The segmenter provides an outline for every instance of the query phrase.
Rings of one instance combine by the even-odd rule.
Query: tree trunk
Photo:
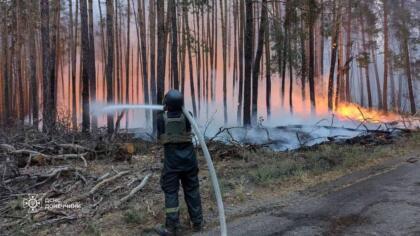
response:
[[[95,53],[94,27],[93,20],[94,16],[93,13],[93,5],[92,0],[88,0],[88,5],[89,19],[88,17],[89,23],[89,31],[88,29],[89,35],[89,80],[90,98],[91,96],[90,101],[95,102],[96,100],[96,71],[95,64],[96,66],[95,60],[96,62]],[[96,115],[92,114],[92,128],[95,129],[97,128],[97,123],[98,123]]]
[[[181,69],[180,76],[181,76],[180,81],[180,90],[184,95],[185,93],[185,84],[186,78],[185,80],[186,74],[185,76],[186,64],[186,44],[187,37],[185,32],[184,31],[184,21],[182,16],[178,22],[180,25],[180,27],[179,32],[183,32],[180,34],[182,35],[181,40],[182,41],[180,51],[180,71]],[[209,47],[211,47],[210,44]]]
[[[347,8],[346,33],[346,47],[345,52],[346,56],[346,60],[345,64],[347,65],[345,69],[345,99],[346,103],[351,101],[350,86],[350,68],[349,66],[351,58],[352,38],[351,39],[352,31],[352,0],[347,0],[348,2]]]
[[[116,49],[115,56],[115,73],[116,95],[116,101],[119,102],[123,102],[122,99],[122,88],[121,71],[122,73],[121,66],[121,26],[120,28],[121,22],[121,15],[119,7],[120,7],[119,2],[115,0],[115,27],[114,25],[116,35],[114,35],[115,39],[115,51]]]
[[[365,106],[364,99],[364,88],[362,68],[358,67],[359,73],[360,93],[360,103],[363,108]],[[359,48],[360,50],[360,47]]]
[[[270,25],[268,21],[266,25],[265,36],[265,56],[266,66],[265,70],[266,74],[266,103],[267,115],[267,119],[270,119],[271,113],[271,66],[270,45]],[[265,18],[268,19],[268,10],[265,10]]]
[[[57,90],[56,92],[57,86],[57,51],[59,44],[59,40],[60,6],[60,0],[54,1],[54,15],[53,19],[51,39],[50,50],[50,60],[49,67],[50,71],[49,75],[50,79],[50,91],[49,93],[50,97],[50,101],[48,111],[51,115],[51,124],[50,129],[55,129],[57,112]]]
[[[130,77],[130,31],[130,24],[131,10],[129,2],[127,4],[127,16],[126,41],[126,45],[125,64],[125,74],[126,78],[125,85],[125,101],[126,103],[130,103],[130,95],[129,91]],[[129,122],[129,116],[127,113],[125,117],[126,123],[126,128],[128,128]]]
[[[289,110],[292,115],[293,113],[293,61],[291,51],[292,53],[292,46],[289,40],[288,45],[288,51],[289,49],[288,57],[288,61],[289,69],[288,67],[289,75]]]
[[[389,73],[390,85],[391,103],[392,111],[396,112],[397,111],[396,107],[396,102],[395,85],[394,73],[393,68],[394,70],[392,60],[389,60]]]
[[[244,35],[245,13],[245,8],[244,1],[240,1],[239,6],[239,38],[238,58],[239,62],[238,61],[239,71],[239,77],[238,88],[239,86],[238,94],[238,98],[237,117],[237,122],[238,124],[242,123],[243,102],[243,98],[244,76]]]
[[[389,62],[388,64],[389,57],[389,53],[388,24],[388,6],[387,0],[383,0],[384,22],[383,20],[384,36],[384,73],[383,94],[383,108],[384,112],[388,112],[388,68]]]
[[[378,109],[382,109],[383,105],[382,104],[382,93],[380,81],[379,76],[377,61],[376,54],[373,46],[371,46],[371,55],[373,62],[375,74],[375,78],[377,91],[378,101]],[[371,35],[370,37],[370,41],[372,41]]]
[[[52,126],[52,113],[49,111],[50,103],[53,103],[50,99],[50,75],[49,77],[50,71],[50,48],[49,25],[49,0],[41,0],[41,31],[42,51],[43,85],[43,117],[42,115],[43,123],[43,132],[48,132]]]
[[[320,56],[319,60],[320,68],[320,74],[323,75],[324,73],[324,38],[325,34],[324,29],[324,1],[322,0],[320,0],[320,7],[321,5],[320,14],[320,34],[321,42],[319,43],[320,45]],[[324,79],[320,80],[323,81],[323,80]]]
[[[77,0],[76,0],[75,19],[75,25],[73,28],[72,14],[72,10],[70,15],[70,20],[71,40],[70,38],[71,44],[71,76],[72,86],[71,84],[72,90],[72,125],[74,130],[77,130],[77,103],[76,82],[76,75],[77,47],[77,35],[78,29],[77,31],[78,19],[78,9],[79,9],[78,5],[79,1]],[[70,1],[71,2],[74,0],[69,0],[70,11],[71,9]],[[74,37],[73,34],[73,29],[74,31]]]
[[[2,101],[3,99],[4,108],[3,117],[4,124],[8,124],[9,119],[11,114],[10,90],[10,85],[8,65],[9,55],[8,49],[9,47],[7,37],[8,39],[8,30],[7,21],[3,21],[3,26],[1,36],[2,36],[1,40],[2,44],[3,58],[3,68],[4,66],[3,75],[3,82],[4,80],[2,95],[3,93]],[[4,4],[2,8],[2,12],[6,12],[6,4]],[[44,61],[44,55],[42,55],[43,63]],[[41,20],[45,20],[45,17],[42,17]]]
[[[307,62],[306,54],[305,39],[304,24],[304,20],[302,17],[301,22],[301,30],[300,37],[299,42],[300,40],[301,59],[302,64],[301,69],[301,89],[302,101],[305,102],[306,98],[306,82],[307,70],[307,66],[306,62]]]
[[[277,45],[276,50],[278,73],[279,75],[282,74],[283,63],[282,56],[282,48],[280,45],[283,38],[281,34],[282,33],[281,17],[282,12],[281,11],[280,3],[275,3],[273,11],[274,11],[276,24],[275,23],[276,35],[276,40],[279,45]]]
[[[165,82],[165,71],[166,67],[165,54],[166,43],[165,22],[165,15],[164,4],[165,4],[163,0],[157,0],[157,45],[157,99],[157,103],[162,104],[164,94]]]
[[[216,86],[215,86],[217,78],[217,73],[216,73],[218,65],[218,36],[217,13],[218,9],[216,0],[213,0],[213,26],[213,47],[212,47],[214,63],[213,61],[213,77],[211,83],[211,95],[213,103],[215,101],[216,91]]]
[[[34,21],[33,21],[29,23],[31,24],[29,28],[30,32],[29,33],[29,45],[30,57],[29,55],[30,72],[31,102],[32,108],[31,106],[32,114],[33,126],[38,130],[39,112],[38,103],[39,99],[38,94],[37,69],[36,64],[37,52],[36,54],[35,34],[36,36],[35,27],[36,25]],[[31,6],[34,10],[37,8],[35,4],[37,3],[33,2],[32,1]]]
[[[106,5],[107,3],[106,23],[107,27],[107,49],[106,72],[106,76],[107,98],[107,103],[110,104],[114,103],[114,86],[113,82],[114,72],[114,44],[113,17],[114,13],[113,0],[107,0]],[[108,133],[111,134],[115,131],[114,130],[113,114],[108,114],[107,119],[107,125]]]
[[[100,19],[101,38],[102,58],[102,86],[103,100],[106,101],[106,77],[105,73],[106,68],[105,63],[106,65],[106,55],[105,28],[105,23],[103,19],[102,11],[101,2],[102,1],[98,0],[99,15]]]
[[[203,21],[203,24],[202,28],[203,32],[203,37],[207,46],[205,49],[203,47],[202,52],[203,62],[205,69],[204,71],[205,75],[205,82],[203,95],[204,97],[204,101],[205,101],[207,105],[210,104],[211,98],[210,85],[211,87],[211,69],[212,71],[211,64],[212,54],[211,49],[212,47],[211,42],[212,44],[211,23],[211,12],[213,11],[206,9],[202,9],[203,13],[206,17],[205,21]],[[208,113],[209,107],[208,105],[206,108],[206,116]]]
[[[308,78],[310,94],[311,108],[312,112],[315,112],[316,106],[315,90],[314,71],[315,60],[314,49],[314,32],[315,12],[316,4],[315,0],[309,0],[309,7],[310,11],[309,18],[309,63]],[[321,59],[321,63],[323,63],[323,59]],[[322,65],[321,68],[323,67]]]
[[[341,26],[340,29],[338,31],[337,50],[337,65],[336,84],[335,102],[335,106],[333,107],[337,108],[338,107],[340,102],[341,102],[341,95],[342,89],[341,91],[342,83],[342,39],[342,35]],[[342,14],[340,13],[339,13],[340,15]],[[340,19],[339,19],[340,21],[342,20]]]
[[[333,98],[334,84],[333,86],[336,61],[337,53],[337,42],[339,31],[340,26],[336,15],[336,10],[334,5],[334,18],[333,16],[334,22],[334,31],[332,37],[332,38],[331,59],[329,77],[328,82],[328,106],[329,110],[333,110]]]
[[[369,64],[368,62],[365,66],[365,76],[367,89],[368,103],[368,107],[371,108],[372,108],[372,100],[371,89],[369,73]],[[361,31],[362,36],[362,40],[363,50],[364,54],[365,54],[367,58],[369,54],[368,49],[365,38],[365,25],[364,20],[362,15],[361,19],[362,33]]]
[[[80,0],[81,25],[82,54],[82,65],[83,63],[82,72],[82,104],[83,108],[82,115],[82,132],[88,133],[90,129],[89,95],[90,91],[89,89],[90,81],[89,71],[91,66],[89,60],[91,60],[90,55],[89,39],[88,22],[87,8],[87,4],[86,0]]]
[[[188,10],[186,3],[186,0],[184,0],[183,12],[183,16],[184,34],[189,34],[186,38],[186,46],[188,50],[189,69],[190,83],[191,96],[193,109],[193,113],[196,118],[197,114],[197,111],[194,82],[194,77],[192,63],[191,42],[190,31],[189,27]]]
[[[23,82],[24,78],[22,75],[22,42],[21,37],[22,39],[21,18],[21,10],[20,1],[18,0],[16,1],[15,2],[15,19],[14,21],[16,29],[15,34],[15,40],[13,41],[16,41],[14,53],[15,61],[15,65],[16,77],[18,85],[19,93],[18,91],[19,105],[18,116],[20,124],[24,123],[25,116],[24,112],[25,104],[24,96],[25,94],[23,90]]]
[[[174,0],[170,0],[170,9],[172,13],[171,16],[171,31],[172,35],[171,56],[171,63],[172,73],[174,84],[174,88],[179,90],[180,85],[179,87],[178,68],[178,45],[177,24],[177,10],[176,1]]]
[[[201,58],[200,32],[200,28],[199,7],[201,6],[194,6],[193,8],[195,13],[193,13],[193,18],[194,20],[194,15],[196,16],[195,21],[193,21],[194,33],[194,37],[196,40],[195,45],[196,59],[196,63],[197,87],[197,97],[198,109],[198,113],[200,113],[201,107],[202,93],[201,95],[202,85],[202,77],[201,75],[202,71],[201,62],[200,58]]]
[[[153,105],[158,103],[157,92],[157,88],[156,67],[156,13],[156,0],[150,0],[149,12],[150,34],[150,75],[151,87],[150,89],[152,101]],[[154,134],[156,132],[156,128],[157,126],[155,113],[153,113],[153,121],[152,119],[153,127],[152,125]]]
[[[403,24],[402,24],[404,28],[402,34],[403,34],[402,41],[402,47],[404,64],[404,68],[407,79],[408,88],[410,104],[410,110],[412,115],[416,114],[416,107],[414,94],[413,85],[413,81],[411,73],[410,55],[409,48],[409,41],[408,43],[409,35],[409,30],[407,24],[407,22],[405,22],[405,18],[403,15]],[[404,2],[405,1],[401,0],[401,6],[403,10],[404,8]]]
[[[345,92],[346,90],[345,71],[346,69],[344,68],[348,65],[346,60],[346,62],[343,61],[344,57],[344,44],[343,39],[344,41],[343,34],[344,33],[340,28],[340,33],[338,53],[338,75],[340,78],[340,82],[338,98],[337,105],[342,102],[345,101],[345,96],[346,96]]]
[[[253,42],[254,38],[253,25],[253,0],[246,0],[245,3],[246,19],[245,24],[244,47],[245,74],[244,75],[244,97],[243,120],[243,126],[251,126],[251,81],[253,50]]]
[[[138,0],[138,17],[140,34],[141,52],[142,70],[143,80],[142,78],[143,86],[143,93],[144,101],[147,105],[150,103],[149,94],[149,86],[147,68],[147,52],[146,31],[144,11],[144,5]],[[151,61],[153,55],[153,60],[151,63],[150,73],[153,73],[153,77],[154,79],[154,42],[151,41],[154,36],[150,35],[151,39],[150,40],[150,55]],[[146,111],[146,125],[150,119],[150,111]],[[152,90],[155,91],[156,86],[153,79]],[[154,10],[153,6],[150,6],[150,11]],[[150,22],[151,28],[154,21]],[[152,14],[152,12],[149,13]]]
[[[232,86],[232,93],[236,92],[235,91],[236,85],[238,81],[238,33],[238,1],[234,0],[232,4],[233,6],[232,14],[233,16],[233,62],[233,66],[232,71],[233,69]]]
[[[400,75],[398,81],[398,92],[397,103],[398,109],[400,112],[402,108],[402,104],[403,88],[403,80],[402,75]]]
[[[281,82],[281,94],[282,106],[284,103],[285,92],[286,68],[287,56],[289,52],[288,51],[289,32],[290,10],[290,6],[289,8],[290,2],[292,0],[287,0],[286,3],[285,18],[283,26],[284,30],[284,38],[282,52],[282,67],[281,71],[282,75]]]
[[[261,13],[260,25],[259,29],[257,46],[256,57],[255,55],[254,66],[252,72],[252,116],[253,124],[257,124],[258,116],[258,88],[259,76],[261,61],[262,56],[264,47],[265,33],[267,26],[267,0],[262,0]]]
[[[227,65],[228,61],[227,54],[227,22],[227,16],[225,13],[224,9],[223,0],[220,0],[220,8],[221,22],[222,42],[222,50],[223,70],[223,100],[224,120],[224,124],[228,123],[227,122]]]

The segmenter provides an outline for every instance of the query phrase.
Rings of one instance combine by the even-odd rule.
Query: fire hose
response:
[[[226,236],[227,235],[227,231],[226,222],[222,197],[217,177],[215,169],[209,152],[203,136],[200,131],[194,119],[188,111],[183,107],[182,111],[191,124],[193,130],[197,137],[202,149],[205,159],[207,163],[211,180],[216,198],[219,215],[220,226],[221,230],[221,234],[222,236]]]
[[[227,232],[226,221],[223,202],[218,180],[214,166],[209,152],[203,136],[200,131],[198,126],[191,114],[183,106],[182,110],[185,116],[189,121],[191,125],[193,130],[197,137],[202,149],[209,171],[210,177],[214,191],[216,199],[218,209],[221,235],[223,236],[227,236]],[[158,110],[162,110],[165,108],[161,105],[157,105],[123,104],[117,105],[109,105],[101,108],[102,112],[109,112],[117,110],[134,109],[143,109]]]

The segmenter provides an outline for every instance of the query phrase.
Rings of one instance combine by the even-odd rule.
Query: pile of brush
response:
[[[87,135],[79,133],[63,133],[45,134],[33,128],[22,128],[18,130],[4,130],[0,132],[0,215],[4,216],[0,221],[0,232],[10,232],[14,228],[26,227],[35,228],[56,223],[76,220],[95,215],[101,215],[120,206],[138,194],[155,172],[160,168],[155,165],[158,161],[137,161],[135,166],[131,163],[133,156],[139,156],[146,146],[156,147],[156,145],[135,139],[130,135],[109,136],[102,132]],[[48,203],[48,199],[54,199],[57,203],[66,205],[83,204],[83,211],[64,208],[55,209],[41,208],[28,208],[27,201],[31,196],[42,206]]]

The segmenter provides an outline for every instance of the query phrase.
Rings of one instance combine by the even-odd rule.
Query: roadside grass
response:
[[[222,197],[225,197],[227,193],[227,192],[232,191],[233,188],[232,185],[229,180],[227,180],[223,178],[221,178],[219,182],[219,186]],[[213,188],[210,188],[208,189],[210,198],[212,202],[214,202],[216,201],[216,197]]]
[[[280,157],[272,158],[267,162],[261,165],[260,164],[256,170],[251,171],[251,179],[258,185],[268,185],[276,183],[280,181],[285,181],[293,177],[306,177],[309,175],[319,175],[329,171],[342,169],[343,170],[361,165],[371,158],[376,158],[374,157],[367,157],[365,147],[357,146],[359,147],[342,146],[333,144],[331,145],[322,145],[314,150],[294,153],[289,153],[285,155],[280,155]]]
[[[255,183],[262,184],[272,183],[276,181],[276,180],[280,180],[286,178],[290,176],[294,176],[302,173],[305,167],[305,165],[294,160],[284,159],[276,163],[267,163],[259,167],[255,170],[251,171],[251,176]]]
[[[324,175],[329,172],[346,173],[350,172],[355,169],[363,167],[370,163],[379,161],[383,159],[400,157],[409,155],[414,150],[419,149],[420,139],[420,132],[414,132],[405,136],[396,139],[395,143],[390,144],[378,145],[346,144],[336,144],[334,143],[324,144],[305,150],[289,152],[274,152],[266,149],[262,149],[254,151],[245,150],[242,152],[243,160],[246,160],[247,164],[251,168],[241,168],[235,169],[222,181],[227,181],[238,176],[248,179],[252,183],[258,186],[265,187],[292,179],[298,179],[304,182],[316,176]]]

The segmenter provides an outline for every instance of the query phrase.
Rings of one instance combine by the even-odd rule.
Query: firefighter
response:
[[[179,215],[179,205],[178,194],[181,182],[184,193],[184,197],[188,210],[189,215],[195,232],[201,231],[203,222],[201,201],[199,189],[198,166],[194,146],[192,142],[191,125],[182,112],[184,101],[183,95],[177,90],[170,90],[165,96],[163,101],[164,107],[164,111],[157,115],[157,126],[158,138],[164,147],[164,163],[160,183],[165,196],[165,208],[166,216],[165,227],[161,227],[156,231],[161,235],[181,235]]]

